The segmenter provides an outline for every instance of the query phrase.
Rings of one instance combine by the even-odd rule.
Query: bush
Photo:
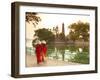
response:
[[[74,57],[69,60],[69,61],[79,63],[85,64],[89,64],[89,54],[87,53],[82,52],[84,53],[77,53]]]

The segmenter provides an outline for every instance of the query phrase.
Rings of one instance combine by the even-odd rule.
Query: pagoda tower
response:
[[[64,23],[62,23],[62,30],[63,38],[65,41],[65,32]]]

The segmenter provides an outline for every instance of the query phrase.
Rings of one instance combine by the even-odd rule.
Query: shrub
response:
[[[83,53],[79,53],[75,54],[75,56],[68,61],[79,63],[85,64],[89,64],[89,54],[85,52],[81,52]]]

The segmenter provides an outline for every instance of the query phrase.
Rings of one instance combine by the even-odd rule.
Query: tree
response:
[[[40,20],[41,22],[41,18],[37,16],[37,13],[30,12],[26,12],[26,22],[30,23],[31,21],[35,27],[37,25]]]
[[[78,23],[73,23],[69,26],[70,32],[69,33],[70,39],[74,41],[77,40],[81,39],[85,41],[88,41],[89,39],[89,23],[85,22],[87,23],[84,23],[80,21],[76,22]]]
[[[75,34],[76,33],[71,30],[69,34],[69,38],[74,41],[78,39],[78,36]]]
[[[49,45],[50,42],[54,42],[54,35],[50,30],[43,28],[41,29],[39,29],[35,31],[35,36],[38,36],[40,40],[45,40]]]

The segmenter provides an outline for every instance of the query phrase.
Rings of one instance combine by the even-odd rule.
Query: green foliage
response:
[[[85,64],[89,64],[89,54],[84,52],[80,53],[78,53],[73,57],[75,58],[72,58],[68,61],[79,63]]]
[[[54,42],[54,35],[50,30],[43,28],[41,29],[39,29],[35,31],[35,36],[38,36],[40,40],[45,40],[47,43]]]
[[[84,23],[80,21],[79,22],[71,24],[69,27],[70,30],[69,35],[70,39],[74,41],[76,40],[83,39],[84,41],[88,41],[89,39],[89,23]]]
[[[41,18],[37,16],[37,13],[30,12],[26,12],[26,22],[29,22],[27,23],[32,22],[35,27],[38,23],[39,22],[41,21]]]

